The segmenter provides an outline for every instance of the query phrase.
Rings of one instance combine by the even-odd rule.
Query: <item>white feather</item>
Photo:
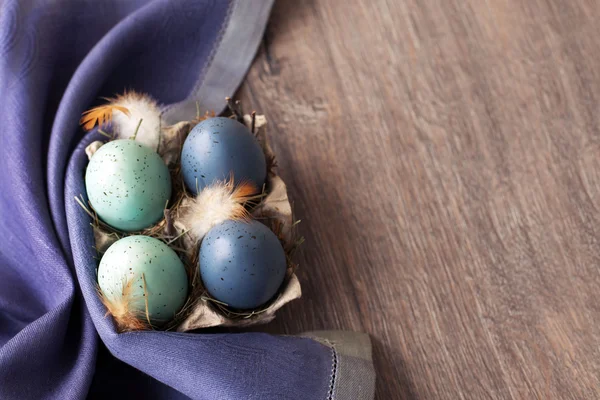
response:
[[[186,219],[191,233],[198,242],[215,226],[229,219],[246,219],[248,215],[242,203],[244,201],[242,197],[237,196],[232,184],[226,183],[218,183],[205,188],[192,200],[186,215]]]
[[[136,141],[149,147],[156,150],[159,142],[161,125],[160,118],[160,110],[156,102],[150,97],[146,95],[141,95],[134,92],[129,92],[117,98],[113,103],[126,108],[131,112],[129,116],[117,110],[113,111],[112,124],[113,130],[117,138],[130,138],[135,132],[140,120],[142,121],[136,136]]]

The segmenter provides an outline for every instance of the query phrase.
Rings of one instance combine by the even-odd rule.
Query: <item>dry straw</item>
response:
[[[74,199],[91,218],[99,258],[110,245],[120,238],[130,235],[145,235],[159,239],[176,251],[185,265],[190,286],[188,300],[171,321],[159,328],[152,325],[147,314],[147,297],[135,298],[131,289],[132,280],[124,282],[121,298],[106,298],[98,288],[99,296],[114,319],[119,332],[155,329],[185,331],[214,326],[245,326],[268,322],[274,318],[277,309],[301,295],[300,286],[294,273],[297,267],[291,259],[304,240],[296,235],[298,221],[294,221],[285,185],[276,173],[276,161],[265,135],[266,119],[262,116],[243,114],[239,103],[226,98],[232,117],[247,125],[262,145],[267,161],[269,174],[267,183],[258,195],[253,186],[243,182],[236,184],[233,176],[201,191],[196,198],[186,191],[181,173],[179,158],[182,145],[190,130],[199,122],[215,116],[214,112],[201,114],[199,108],[195,117],[190,122],[182,122],[162,129],[159,146],[159,153],[168,165],[171,174],[173,189],[172,202],[165,204],[164,218],[152,227],[138,232],[127,233],[114,229],[100,220],[90,203],[85,201],[83,196]],[[251,218],[259,219],[275,232],[285,249],[288,262],[287,274],[279,293],[268,303],[256,310],[242,311],[231,309],[224,303],[212,298],[202,285],[198,267],[198,243],[210,228],[227,219],[238,219],[245,220]],[[82,122],[86,129],[111,120],[114,108],[126,115],[128,110],[121,110],[109,104],[92,109],[83,115]],[[146,315],[132,311],[135,307],[130,306],[141,300],[146,301]],[[101,144],[96,142],[87,148],[90,157]],[[112,140],[113,135],[102,132]],[[135,140],[136,133],[130,139]],[[136,131],[141,127],[139,122]]]

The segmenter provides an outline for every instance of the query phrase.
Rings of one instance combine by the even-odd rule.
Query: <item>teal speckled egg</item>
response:
[[[129,305],[140,317],[145,315],[145,298],[147,294],[148,312],[150,319],[153,324],[159,325],[172,319],[185,303],[188,292],[188,280],[185,268],[181,260],[173,250],[160,240],[146,236],[137,235],[123,238],[112,244],[102,257],[98,270],[98,283],[102,292],[109,300],[118,301],[122,296],[125,285],[133,279]]]
[[[92,157],[86,171],[85,182],[89,201],[100,218],[109,225],[117,229],[128,232],[137,231],[151,226],[160,220],[163,216],[163,211],[167,202],[171,195],[171,180],[167,166],[155,151],[130,139],[121,139],[112,141],[100,147]]]

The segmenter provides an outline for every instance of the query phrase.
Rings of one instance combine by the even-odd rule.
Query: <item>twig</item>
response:
[[[165,231],[166,235],[170,237],[174,235],[175,231],[173,220],[171,216],[171,213],[169,209],[164,209],[165,225]]]
[[[238,100],[234,103],[230,97],[226,97],[226,99],[227,105],[229,109],[236,118],[238,121],[243,123],[243,113],[239,110],[239,106],[240,102]]]
[[[168,245],[170,245],[177,240],[182,237],[186,234],[187,234],[189,230],[185,230],[174,238],[166,243]]]
[[[200,298],[203,300],[210,301],[215,303],[218,304],[228,307],[228,304],[224,302],[222,302],[211,297],[201,296]]]
[[[162,113],[159,117],[159,124],[158,141],[156,151],[159,155],[160,153],[160,149],[162,137]]]
[[[130,138],[130,139],[135,141],[136,139],[137,134],[143,120],[144,119],[140,119],[140,120],[137,126],[133,136],[131,137]]]
[[[98,133],[102,134],[102,135],[107,137],[112,140],[113,138],[114,140],[114,136],[109,134],[103,130],[102,129],[98,129]]]
[[[95,220],[95,216],[83,203],[76,195],[74,198],[75,200],[83,209],[88,215]]]

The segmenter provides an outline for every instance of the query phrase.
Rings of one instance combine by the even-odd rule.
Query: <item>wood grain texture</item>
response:
[[[316,329],[366,330],[374,341],[378,399],[600,399],[600,389],[600,135],[600,2],[593,0],[319,0],[305,1],[279,0],[276,5],[261,50],[238,96],[247,105],[269,116],[271,138],[307,242],[299,259],[304,298],[289,305],[264,331],[293,334]]]

